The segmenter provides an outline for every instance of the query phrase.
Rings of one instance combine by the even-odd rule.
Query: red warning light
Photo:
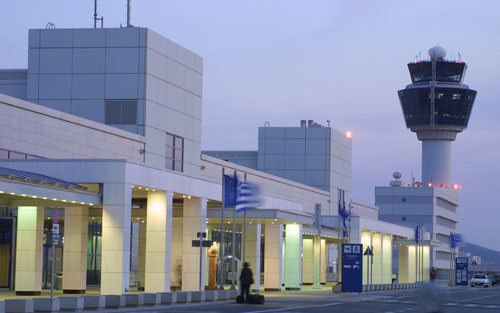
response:
[[[352,138],[352,131],[347,131],[346,133],[346,137],[350,139]]]
[[[453,187],[453,189],[458,190],[460,186],[458,184],[454,184]]]
[[[432,187],[432,183],[428,183],[428,187],[431,188]]]

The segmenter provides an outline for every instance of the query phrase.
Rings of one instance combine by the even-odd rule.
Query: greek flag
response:
[[[261,205],[262,201],[260,197],[260,190],[256,184],[244,181],[239,183],[236,205],[236,212],[240,212],[242,211],[254,209]]]

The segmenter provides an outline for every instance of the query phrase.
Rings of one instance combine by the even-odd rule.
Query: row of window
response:
[[[35,155],[25,153],[14,151],[3,149],[0,148],[0,159],[42,159],[42,157]]]
[[[449,62],[445,61],[439,62],[439,60],[436,64],[436,81],[445,82],[460,83],[465,69],[465,63]],[[428,82],[432,80],[432,62],[421,62],[417,63],[411,63],[408,65],[410,73],[411,78],[413,83],[417,83]]]

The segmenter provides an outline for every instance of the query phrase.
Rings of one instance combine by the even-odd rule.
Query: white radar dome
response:
[[[399,172],[397,171],[393,173],[393,178],[395,178],[397,180],[401,178],[402,176],[403,175]]]
[[[432,60],[439,59],[443,59],[445,58],[447,53],[446,49],[438,45],[435,46],[428,50],[428,53],[431,59]]]

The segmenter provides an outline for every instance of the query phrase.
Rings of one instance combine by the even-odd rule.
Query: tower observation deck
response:
[[[451,142],[455,140],[457,134],[461,132],[467,127],[472,108],[477,93],[462,82],[467,68],[467,64],[459,60],[446,60],[446,51],[443,47],[437,46],[429,49],[430,60],[416,61],[408,64],[412,83],[398,93],[407,128],[416,133],[418,140],[422,141],[422,184],[438,187],[446,187],[451,185],[450,178]]]

